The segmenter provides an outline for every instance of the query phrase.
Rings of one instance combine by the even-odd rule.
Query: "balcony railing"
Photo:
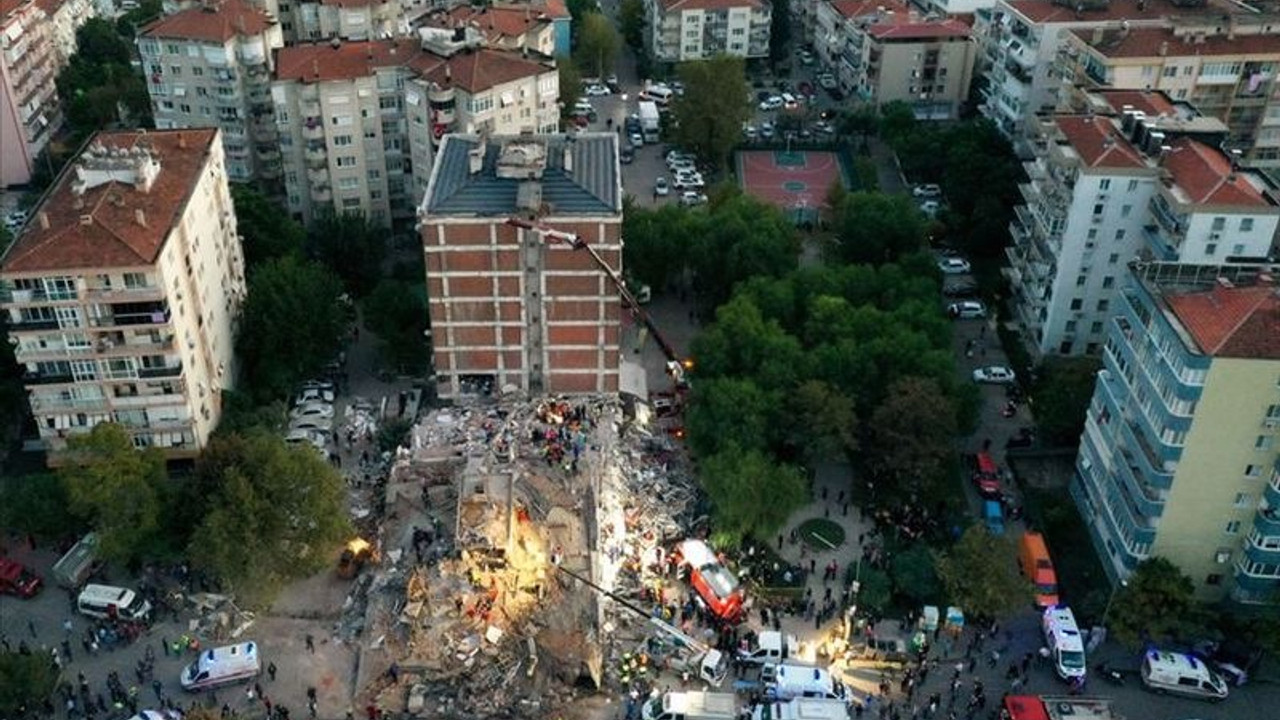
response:
[[[138,377],[144,379],[166,378],[180,376],[184,368],[179,362],[177,365],[161,367],[147,368],[138,368],[137,373]]]
[[[92,319],[90,324],[97,327],[118,327],[138,325],[163,325],[169,322],[171,314],[168,308],[151,312],[127,313],[119,313]]]
[[[28,373],[23,375],[23,384],[28,385],[62,384],[74,382],[74,376],[69,372],[64,373]]]

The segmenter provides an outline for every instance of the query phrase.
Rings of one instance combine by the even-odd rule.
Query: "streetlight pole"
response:
[[[1101,622],[1102,627],[1106,627],[1112,605],[1120,590],[1128,587],[1127,579],[1121,579],[1117,585],[1113,587],[1104,610]]]

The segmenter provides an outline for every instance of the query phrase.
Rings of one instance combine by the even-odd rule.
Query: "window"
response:
[[[1077,328],[1077,321],[1071,320],[1066,322],[1065,327],[1065,332],[1070,333],[1076,332]]]
[[[1169,66],[1164,68],[1162,73],[1163,77],[1170,78],[1177,76],[1178,66]]]
[[[1125,237],[1127,233],[1127,230],[1122,228],[1115,231],[1115,235],[1114,237],[1115,241],[1122,241]]]
[[[1256,478],[1260,476],[1262,467],[1259,465],[1250,464],[1245,467],[1244,476],[1251,478]]]
[[[339,167],[354,167],[356,164],[356,156],[339,156],[335,164]]]
[[[493,100],[492,96],[486,95],[485,96],[475,97],[471,98],[469,104],[469,111],[473,114],[477,114],[489,111],[493,108]]]
[[[1096,321],[1091,324],[1090,333],[1094,335],[1099,334],[1103,332],[1103,323],[1100,321]]]
[[[331,117],[331,125],[336,126],[350,126],[352,123],[352,117],[349,115],[336,115]]]
[[[1119,258],[1119,253],[1113,253],[1109,255],[1108,264],[1114,265],[1118,262]]]
[[[1254,218],[1242,218],[1239,223],[1239,232],[1249,232],[1253,231],[1254,225]]]
[[[1214,231],[1221,231],[1225,229],[1226,219],[1225,217],[1215,217],[1212,222],[1211,229]]]
[[[1076,281],[1076,287],[1083,287],[1087,282],[1087,276],[1082,274],[1077,276]]]
[[[377,180],[381,178],[381,171],[376,169],[371,169],[367,171],[367,175],[368,179],[373,180]]]
[[[1138,187],[1139,181],[1135,179],[1128,180],[1127,192],[1131,193],[1136,191]]]
[[[1253,496],[1248,493],[1237,493],[1233,505],[1237,508],[1248,508],[1253,502]]]
[[[170,66],[169,69],[170,74],[175,77],[180,77],[182,74],[182,68],[179,66]]]
[[[1110,189],[1111,182],[1111,178],[1105,178],[1099,181],[1099,191],[1106,191]]]
[[[1103,289],[1111,289],[1114,285],[1114,276],[1104,276],[1102,285]]]
[[[1097,238],[1098,231],[1097,228],[1090,228],[1087,233],[1087,237],[1089,240],[1093,240]]]
[[[1220,585],[1223,577],[1221,574],[1213,573],[1206,576],[1205,584],[1211,586],[1215,586]]]
[[[1079,298],[1075,298],[1071,300],[1070,309],[1074,311],[1077,310],[1081,310],[1083,305],[1083,299]]]
[[[1093,211],[1093,215],[1097,216],[1102,214],[1104,209],[1104,205],[1100,203],[1094,205]]]
[[[1266,417],[1268,420],[1280,419],[1280,404],[1272,404],[1268,406]]]
[[[1274,437],[1269,435],[1259,435],[1255,441],[1255,450],[1267,451],[1271,449],[1274,443]]]
[[[1224,529],[1224,533],[1229,534],[1235,534],[1239,533],[1241,522],[1232,520],[1227,523]]]
[[[1059,353],[1063,355],[1067,355],[1071,354],[1073,347],[1073,342],[1068,340],[1061,343],[1059,350]]]
[[[1215,255],[1218,247],[1216,243],[1208,243],[1205,247],[1205,256],[1211,256]]]
[[[360,180],[356,177],[343,177],[338,179],[338,188],[344,190],[349,190],[358,189],[360,185]]]
[[[353,139],[351,135],[338,135],[333,138],[334,145],[340,147],[352,145]]]
[[[344,198],[342,201],[342,206],[345,208],[358,208],[361,202],[359,198]]]
[[[123,278],[125,286],[130,289],[145,288],[148,286],[147,277],[142,273],[132,272],[130,273],[124,273]]]
[[[1125,218],[1129,217],[1133,206],[1129,204],[1124,204],[1121,209],[1121,217]]]

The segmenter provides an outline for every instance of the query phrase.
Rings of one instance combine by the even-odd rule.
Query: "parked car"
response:
[[[304,430],[313,430],[328,434],[332,429],[332,419],[323,417],[313,416],[296,418],[292,420],[289,426],[290,431],[301,429]]]
[[[332,405],[320,402],[309,402],[295,408],[290,414],[291,418],[297,419],[313,417],[329,419],[333,417],[334,409]]]
[[[963,258],[951,257],[939,259],[937,265],[940,271],[945,274],[965,274],[971,272],[971,266],[969,262]]]
[[[678,190],[697,190],[705,187],[705,182],[701,174],[696,172],[692,173],[685,173],[677,174],[673,183],[673,187]]]
[[[334,400],[334,394],[332,390],[320,388],[304,388],[297,395],[294,402],[295,406],[301,406],[309,403],[316,402],[326,404],[331,404]]]
[[[638,148],[644,146],[644,140],[642,134],[639,132],[631,132],[629,135],[628,140],[632,146]]]
[[[607,86],[594,84],[592,85],[588,85],[584,90],[584,94],[589,97],[594,97],[607,96],[612,94],[612,91]]]
[[[38,594],[43,585],[43,581],[40,576],[17,561],[4,557],[0,557],[0,594],[8,594],[23,598],[30,598]]]
[[[285,437],[285,443],[292,445],[297,445],[308,444],[323,453],[326,449],[326,434],[314,429],[296,428],[296,427],[289,430]]]
[[[829,73],[823,73],[817,76],[817,81],[820,87],[824,89],[829,90],[836,88],[838,84],[834,76]]]
[[[979,319],[987,317],[985,307],[982,302],[969,300],[971,301],[962,301],[948,305],[947,310],[948,314],[954,319]]]
[[[655,182],[654,191],[657,196],[668,196],[670,189],[670,187],[665,177],[658,177]]]
[[[708,199],[705,194],[691,190],[682,191],[679,202],[682,206],[691,207],[707,203]]]
[[[975,369],[972,374],[973,381],[977,383],[992,384],[1012,384],[1016,382],[1016,375],[1013,370],[1004,366],[994,365]]]
[[[765,100],[759,103],[759,110],[764,111],[774,111],[782,108],[784,104],[784,101],[782,97],[778,95],[771,95]]]
[[[28,213],[23,210],[16,210],[7,214],[4,221],[5,226],[11,230],[16,230],[26,223],[28,219]]]
[[[944,296],[949,297],[963,298],[976,296],[979,291],[977,283],[970,280],[961,280],[943,285],[942,292]]]
[[[912,190],[912,195],[917,198],[936,198],[941,196],[941,188],[936,184],[922,184],[915,186]]]
[[[633,162],[635,153],[634,148],[630,143],[624,145],[620,152],[619,160],[623,164],[629,164]]]
[[[686,158],[680,158],[667,164],[669,168],[673,173],[691,173],[697,171],[697,166],[693,160]]]
[[[774,137],[775,131],[773,123],[769,122],[763,122],[760,127],[760,136],[764,139],[768,140]]]
[[[935,217],[941,208],[941,204],[936,200],[925,200],[919,204],[920,211],[929,218]]]

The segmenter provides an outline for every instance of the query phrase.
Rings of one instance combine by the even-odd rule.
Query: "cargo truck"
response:
[[[657,105],[654,101],[642,100],[637,107],[643,140],[647,144],[653,144],[659,142],[660,136],[660,117]]]

